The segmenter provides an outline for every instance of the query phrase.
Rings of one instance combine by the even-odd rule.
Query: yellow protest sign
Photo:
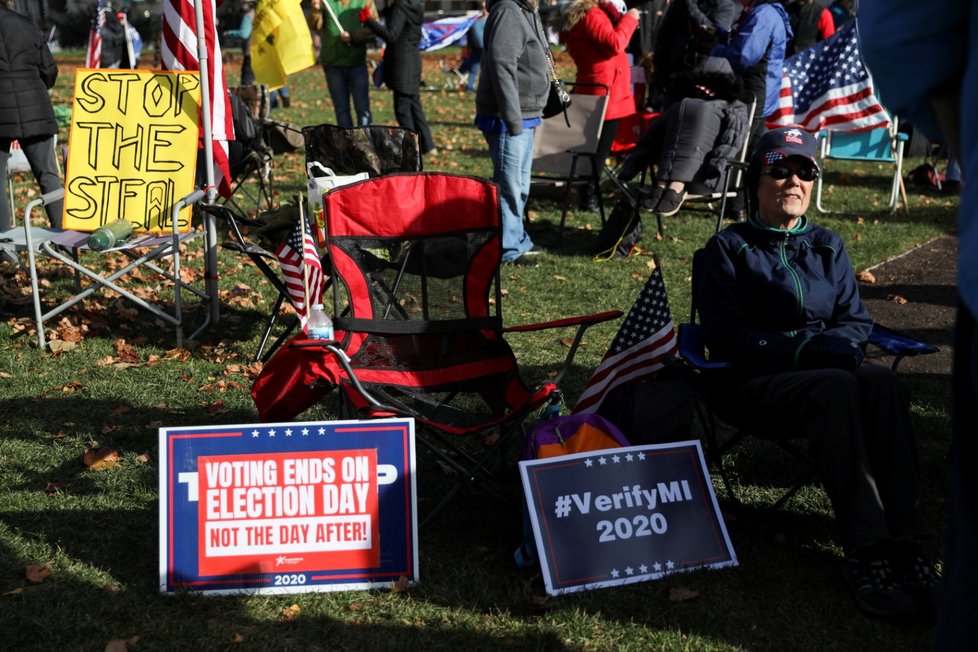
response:
[[[194,190],[198,144],[200,91],[199,72],[85,69],[76,74],[66,175],[63,225],[67,229],[89,231],[121,218],[129,221],[137,232],[171,232],[172,209],[176,202]],[[191,210],[188,206],[178,217],[180,231],[189,231]]]
[[[315,64],[314,53],[309,29],[299,0],[258,0],[251,39],[252,66],[257,82],[269,85],[272,89],[285,85],[287,75],[303,70]]]

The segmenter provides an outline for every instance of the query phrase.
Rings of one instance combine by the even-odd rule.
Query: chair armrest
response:
[[[937,346],[920,341],[884,326],[875,323],[868,339],[869,343],[892,355],[916,355],[936,353],[940,350]]]
[[[880,349],[886,353],[895,356],[890,368],[895,372],[900,362],[906,357],[936,353],[940,350],[937,346],[920,341],[874,322],[872,330],[868,339],[868,343]]]
[[[521,326],[503,328],[501,332],[527,332],[562,327],[576,326],[577,330],[564,362],[554,377],[550,381],[556,385],[571,366],[586,329],[593,325],[621,317],[624,312],[617,310],[601,313]]]
[[[703,339],[702,329],[699,325],[690,323],[679,324],[679,356],[695,371],[700,371],[728,369],[732,366],[727,362],[712,362],[707,359]]]
[[[591,315],[568,318],[546,322],[524,325],[505,327],[502,330],[503,333],[512,332],[526,332],[542,330],[561,327],[578,326],[583,325],[586,327],[621,317],[624,313],[619,310],[614,310]]]

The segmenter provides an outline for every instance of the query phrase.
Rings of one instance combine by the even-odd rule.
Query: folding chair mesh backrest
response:
[[[418,174],[386,176],[342,187],[325,195],[328,253],[334,278],[334,315],[348,304],[351,312],[335,318],[337,334],[359,382],[388,406],[448,433],[462,434],[479,430],[539,405],[554,388],[548,385],[534,395],[519,378],[516,360],[502,336],[501,298],[498,279],[501,243],[496,187],[487,181],[469,177]],[[360,409],[368,404],[351,383],[343,383],[346,398]]]
[[[302,131],[305,147],[307,165],[314,162],[329,168],[337,175],[348,175],[366,172],[372,177],[399,172],[417,172],[422,170],[419,135],[415,132],[401,127],[374,125],[362,127],[344,128],[335,125],[324,124],[304,127]]]
[[[318,377],[340,387],[346,417],[394,415],[416,419],[418,441],[454,474],[456,483],[429,512],[428,521],[466,484],[493,495],[490,461],[533,409],[558,396],[556,384],[569,367],[587,326],[621,316],[619,311],[503,329],[499,272],[501,261],[501,230],[497,188],[485,179],[444,174],[413,173],[384,176],[343,186],[324,195],[327,235],[327,256],[333,278],[333,309],[337,343],[299,339],[283,354],[311,353],[303,347],[321,347],[333,354],[311,360]],[[556,328],[577,327],[577,333],[556,376],[531,389],[521,380],[518,364],[502,333]],[[280,365],[273,359],[267,369],[269,378],[310,362],[291,358]],[[303,407],[287,395],[283,401],[296,409]],[[491,432],[499,437],[458,437]],[[275,414],[275,405],[268,404],[265,414]],[[277,401],[280,395],[273,389],[270,398]],[[256,385],[270,386],[260,377]]]

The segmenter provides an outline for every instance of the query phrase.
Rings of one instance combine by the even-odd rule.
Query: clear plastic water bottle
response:
[[[313,304],[308,316],[306,326],[307,335],[309,339],[332,340],[334,335],[333,324],[331,319],[325,312],[322,304]]]
[[[132,225],[128,220],[120,219],[106,224],[100,227],[91,233],[87,243],[89,248],[96,251],[102,251],[113,247],[129,238],[132,233]]]

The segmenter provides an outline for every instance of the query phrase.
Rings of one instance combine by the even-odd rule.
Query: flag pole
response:
[[[335,25],[340,31],[342,33],[346,31],[339,22],[338,18],[333,9],[330,5],[328,0],[322,0],[323,4],[330,16]]]
[[[206,186],[206,201],[210,204],[215,203],[216,195],[213,153],[211,104],[209,70],[210,63],[207,50],[203,8],[202,2],[214,2],[214,0],[194,0],[196,24],[197,46],[201,89],[202,125],[204,144],[204,158]],[[206,211],[202,213],[205,233],[205,289],[210,301],[210,319],[213,324],[218,324],[220,319],[219,309],[216,217]],[[216,11],[212,11],[212,18],[216,21]]]
[[[305,213],[301,197],[297,196],[296,201],[299,211],[299,217],[301,233],[301,237],[300,246],[303,271],[304,297],[304,301],[306,308],[307,317],[311,312],[311,297],[309,287],[309,265],[306,264],[305,239],[305,232],[307,227]]]

